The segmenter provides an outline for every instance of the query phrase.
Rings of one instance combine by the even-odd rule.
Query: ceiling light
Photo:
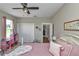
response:
[[[27,10],[25,7],[23,10],[26,14]]]
[[[25,8],[24,10],[25,14],[27,11]]]
[[[22,10],[26,13],[30,14],[29,10],[25,8]]]

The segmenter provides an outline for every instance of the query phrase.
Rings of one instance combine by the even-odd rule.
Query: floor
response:
[[[27,45],[31,45],[32,47],[32,51],[31,51],[28,53],[21,54],[21,56],[52,56],[49,51],[49,43],[24,43]]]

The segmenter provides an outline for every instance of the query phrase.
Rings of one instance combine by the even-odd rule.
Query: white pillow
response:
[[[70,36],[65,36],[65,35],[59,38],[65,41],[65,42],[73,44],[75,39],[76,38],[74,38]]]
[[[72,34],[70,35],[78,39],[79,39],[79,36],[78,35],[74,35]]]
[[[60,56],[60,52],[62,52],[60,50],[62,46],[59,44],[55,43],[51,41],[50,44],[49,52],[53,55],[56,56]]]

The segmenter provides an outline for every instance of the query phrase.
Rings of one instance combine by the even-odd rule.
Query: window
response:
[[[10,37],[13,33],[13,21],[8,19],[6,19],[6,40],[9,41],[10,39]]]

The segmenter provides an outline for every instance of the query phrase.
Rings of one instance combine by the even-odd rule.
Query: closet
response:
[[[33,42],[34,40],[34,23],[17,23],[17,31],[19,35],[20,40],[18,41],[21,42],[23,38],[23,42],[26,42],[24,43],[29,42]]]

